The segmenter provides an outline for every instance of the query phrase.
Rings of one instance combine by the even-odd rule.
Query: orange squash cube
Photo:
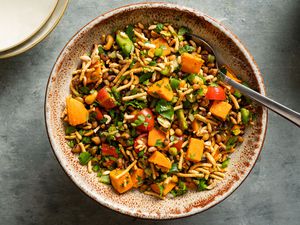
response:
[[[201,161],[204,147],[204,141],[196,138],[190,138],[189,143],[188,149],[186,155],[186,159],[193,162],[197,162]]]

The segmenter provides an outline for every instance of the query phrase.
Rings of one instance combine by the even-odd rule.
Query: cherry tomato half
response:
[[[102,149],[101,147],[102,153],[102,155],[105,156],[114,156],[112,157],[118,158],[118,154],[116,148],[113,146],[111,146],[107,144],[102,144]]]
[[[184,142],[184,138],[182,136],[180,137],[175,138],[178,140],[176,144],[175,142],[174,146],[173,144],[172,147],[176,147],[179,152],[182,148],[182,146]]]
[[[117,103],[115,99],[110,92],[110,89],[107,87],[103,87],[103,88],[99,90],[96,98],[100,105],[106,109],[111,109],[117,106]]]
[[[100,109],[97,107],[95,110],[96,115],[96,119],[99,121],[103,119],[103,115]]]
[[[134,141],[134,149],[136,153],[139,153],[140,149],[137,149],[137,146],[141,144],[138,142],[141,142],[146,145],[147,145],[148,139],[148,134],[142,134],[138,136]]]
[[[146,108],[140,111],[136,114],[135,121],[138,120],[137,122],[142,122],[142,124],[137,126],[136,129],[142,132],[146,132],[152,130],[154,126],[154,116],[152,112],[149,108]]]
[[[216,86],[208,86],[208,88],[207,92],[205,96],[208,100],[225,100],[226,98],[225,92],[223,88],[219,86],[215,87]]]

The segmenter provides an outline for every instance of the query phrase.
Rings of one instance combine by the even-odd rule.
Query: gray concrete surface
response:
[[[5,60],[0,60],[0,221],[0,225],[33,224],[114,224],[175,224],[179,225],[206,224],[290,224],[300,224],[300,129],[276,115],[269,113],[269,124],[266,141],[261,155],[254,169],[243,185],[226,200],[208,211],[191,217],[173,221],[154,222],[136,219],[121,215],[102,207],[86,196],[77,188],[65,174],[52,153],[46,134],[43,115],[44,93],[49,73],[61,49],[77,30],[99,14],[125,4],[125,1],[81,0],[83,1],[71,1],[65,15],[53,33],[35,48],[19,56]],[[200,10],[223,21],[223,23],[236,33],[254,56],[264,76],[268,95],[300,112],[300,71],[299,67],[300,51],[300,1],[293,0],[217,1],[205,0],[188,0],[186,1],[170,1]],[[126,1],[131,4],[136,1]]]

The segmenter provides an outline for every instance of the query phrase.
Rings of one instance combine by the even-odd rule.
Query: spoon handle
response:
[[[220,76],[224,82],[230,85],[245,95],[261,104],[266,107],[297,125],[299,128],[300,126],[300,114],[297,112],[265,96],[264,96],[257,92],[235,81],[228,77],[223,73],[219,71]]]

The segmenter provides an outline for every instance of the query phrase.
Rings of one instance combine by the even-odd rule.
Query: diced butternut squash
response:
[[[215,116],[222,119],[224,122],[226,119],[226,118],[232,107],[229,103],[222,101],[214,101],[211,107],[210,108],[210,112]]]
[[[148,146],[152,146],[159,145],[160,143],[164,143],[163,142],[166,137],[166,134],[160,130],[159,130],[155,128],[153,128],[153,129],[149,131],[148,138]]]
[[[186,155],[186,159],[193,162],[197,162],[201,161],[204,147],[204,141],[196,138],[192,138],[189,140],[189,144],[188,149]]]
[[[85,123],[88,119],[89,117],[89,113],[85,107],[84,104],[77,100],[71,97],[68,97],[66,101],[67,111],[68,120],[70,125],[74,126]]]
[[[145,177],[144,170],[139,168],[136,169],[136,171],[135,169],[131,175],[131,178],[133,183],[133,187],[138,188],[140,186],[141,186],[142,183]]]
[[[97,82],[101,77],[101,64],[98,60],[96,63],[91,66],[91,68],[92,68],[96,69],[92,72],[87,72],[85,75],[87,79],[86,83],[88,84]]]
[[[226,76],[227,76],[239,83],[243,82],[242,81],[236,77],[236,76],[230,68],[226,65],[224,66],[226,70]]]
[[[148,160],[150,162],[164,168],[169,169],[171,168],[171,161],[164,155],[160,152],[159,151],[155,151]]]
[[[192,128],[194,132],[198,132],[200,128],[200,121],[196,120],[195,118],[192,123]]]
[[[183,72],[190,73],[194,73],[198,74],[199,73],[202,66],[204,62],[201,58],[191,54],[187,53],[183,53],[181,56],[181,69]]]
[[[163,184],[163,182],[159,183],[155,183],[150,185],[151,188],[155,193],[160,194],[164,196],[168,194],[176,185],[176,183],[172,182],[167,183],[169,184]]]
[[[110,177],[111,183],[115,190],[119,193],[123,193],[129,190],[133,187],[133,183],[130,175],[129,172],[125,173],[124,175],[119,178],[117,178],[117,174],[118,175],[124,171],[120,169],[116,169],[110,172]]]
[[[164,38],[158,38],[154,40],[150,43],[153,44],[157,47],[154,49],[155,48],[150,49],[148,53],[149,55],[153,55],[155,51],[156,48],[161,48],[163,51],[162,56],[166,56],[170,54],[171,52],[171,50],[167,42]]]
[[[158,98],[162,98],[166,100],[167,101],[171,101],[173,98],[174,94],[169,82],[169,80],[168,78],[164,78],[156,82],[151,86],[148,89],[148,93],[154,97]]]

